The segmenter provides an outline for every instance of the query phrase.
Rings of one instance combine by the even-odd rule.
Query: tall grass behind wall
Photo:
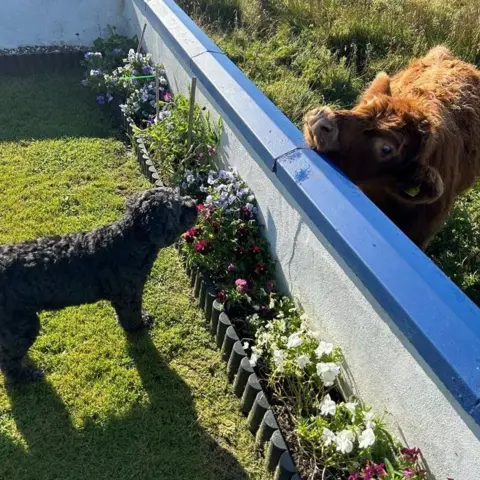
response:
[[[441,43],[447,45],[464,60],[480,65],[480,0],[474,0],[265,0],[179,0],[180,4],[220,45],[226,52],[293,121],[299,126],[305,111],[321,104],[350,107],[365,84],[380,70],[393,73],[407,64],[413,57],[423,55],[430,47]]]

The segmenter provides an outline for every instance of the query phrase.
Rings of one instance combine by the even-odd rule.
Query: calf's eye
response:
[[[381,149],[382,154],[387,155],[391,154],[392,152],[392,147],[390,145],[384,144]]]

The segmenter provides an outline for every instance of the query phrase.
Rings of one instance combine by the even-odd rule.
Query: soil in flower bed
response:
[[[172,247],[160,253],[145,292],[145,307],[156,319],[149,334],[139,334],[130,343],[117,325],[112,308],[105,302],[41,314],[42,331],[28,358],[47,373],[43,382],[13,388],[6,387],[0,375],[0,479],[19,480],[132,479],[263,479],[268,478],[254,452],[253,440],[239,411],[239,402],[230,392],[222,361],[205,328],[202,314],[194,305],[176,251]],[[0,244],[95,227],[121,217],[126,194],[151,186],[142,177],[131,151],[117,137],[119,129],[106,110],[99,109],[79,83],[79,73],[0,79]]]

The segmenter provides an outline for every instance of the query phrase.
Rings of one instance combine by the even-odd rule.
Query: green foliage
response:
[[[171,101],[165,104],[160,121],[153,123],[143,130],[137,128],[135,133],[144,139],[151,157],[163,181],[170,185],[180,185],[186,170],[201,169],[208,170],[222,131],[222,123],[220,118],[215,127],[211,122],[209,113],[205,114],[199,106],[195,104],[192,127],[192,142],[189,148],[188,143],[188,134],[190,103],[188,99],[182,95],[175,95]]]
[[[160,253],[145,289],[145,308],[155,317],[155,324],[149,332],[128,338],[118,326],[111,306],[105,302],[41,314],[42,332],[29,353],[30,360],[47,372],[44,382],[7,389],[0,374],[0,478],[12,480],[79,480],[92,479],[113,480],[166,478],[170,480],[201,479],[236,480],[269,478],[253,454],[253,440],[234,396],[229,393],[224,367],[205,327],[204,317],[191,298],[187,281],[175,250],[171,248]],[[129,149],[115,137],[117,131],[108,115],[91,101],[89,92],[78,85],[79,71],[69,75],[51,75],[0,79],[0,122],[3,127],[0,134],[0,244],[21,241],[44,235],[91,229],[119,218],[124,210],[125,195],[150,186],[140,173],[137,162]]]
[[[475,302],[480,306],[480,185],[479,184],[458,199],[444,228],[433,240],[429,247],[427,252],[446,274]]]
[[[117,34],[116,31],[116,27],[110,25],[109,30],[109,35],[105,37],[98,37],[93,43],[93,51],[102,52],[104,61],[103,64],[104,69],[111,71],[122,64],[122,59],[126,56],[130,49],[134,49],[136,51],[138,44],[138,37],[136,36],[131,38]]]

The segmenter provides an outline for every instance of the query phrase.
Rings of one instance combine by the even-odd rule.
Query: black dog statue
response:
[[[126,213],[122,219],[91,231],[43,238],[10,245],[0,246],[0,368],[8,380],[27,380],[33,377],[32,370],[22,366],[22,360],[38,335],[40,327],[38,312],[44,310],[57,310],[66,307],[109,300],[114,308],[121,326],[127,331],[134,331],[144,326],[142,307],[143,288],[160,248],[171,245],[186,230],[195,224],[197,217],[196,203],[188,197],[182,197],[168,188],[155,188],[135,195],[126,202]]]

